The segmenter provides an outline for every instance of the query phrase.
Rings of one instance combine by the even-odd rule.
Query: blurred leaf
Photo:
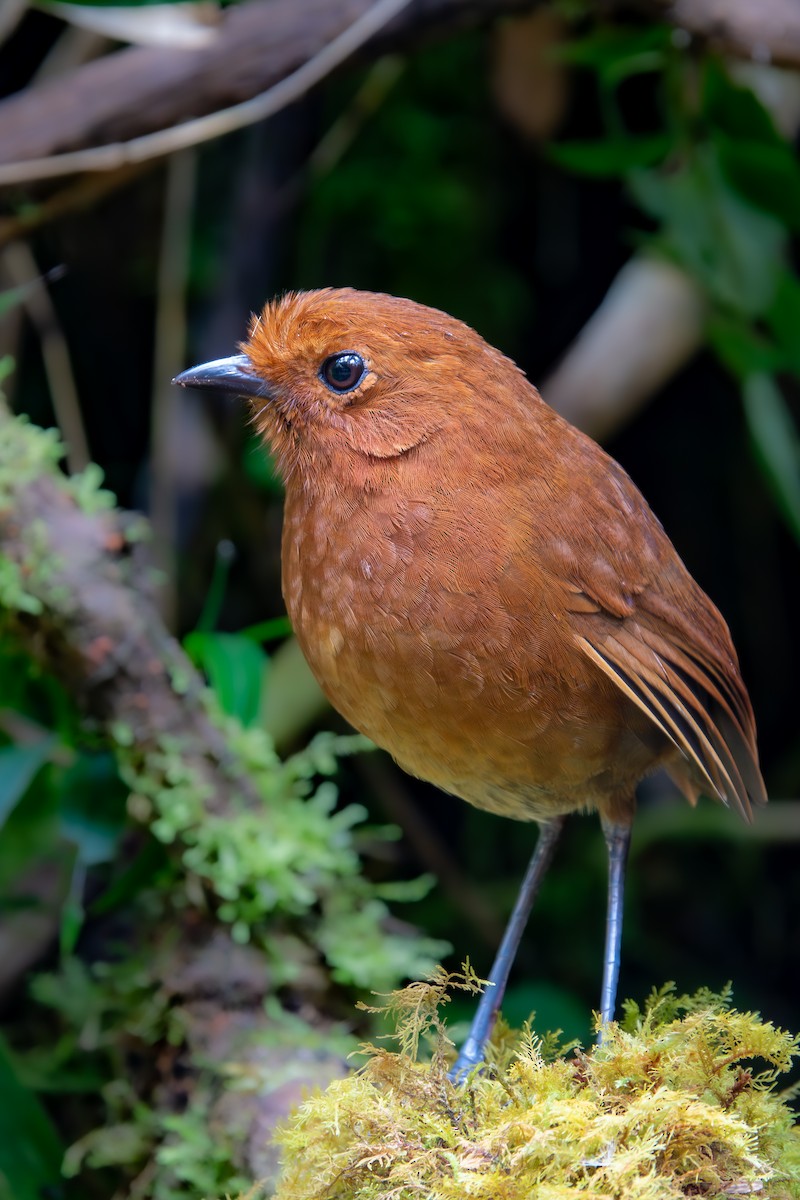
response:
[[[604,85],[613,86],[632,75],[659,70],[663,67],[665,54],[672,49],[672,29],[665,25],[652,25],[644,29],[624,29],[617,27],[602,27],[588,36],[559,46],[555,54],[559,60],[581,66],[594,68]]]
[[[744,409],[759,461],[780,509],[796,538],[800,541],[800,445],[796,429],[784,399],[773,377],[758,372],[746,378],[743,385]]]
[[[549,157],[567,169],[595,176],[617,176],[635,168],[653,166],[659,163],[666,157],[673,145],[673,140],[667,133],[639,137],[623,137],[594,141],[573,141],[550,145],[548,149]]]
[[[785,230],[777,220],[752,208],[729,186],[721,171],[715,155],[708,147],[700,147],[680,170],[670,173],[654,171],[633,171],[628,178],[630,188],[641,207],[663,225],[659,238],[661,246],[679,261],[709,292],[719,304],[749,316],[761,314],[773,303],[786,245]]]
[[[62,905],[61,910],[59,933],[59,949],[62,956],[70,955],[74,952],[85,918],[85,909],[81,895],[77,895],[77,888],[74,894],[70,893],[65,899]],[[81,871],[80,876],[83,881],[85,874]]]
[[[69,1147],[64,1162],[64,1174],[68,1177],[76,1176],[85,1165],[94,1168],[140,1164],[152,1149],[153,1134],[145,1122],[140,1120],[107,1125],[100,1129],[94,1130]]]
[[[210,632],[216,627],[225,597],[231,567],[236,557],[236,548],[233,542],[226,538],[218,541],[216,545],[213,572],[202,610],[197,622],[196,629],[201,632]]]
[[[4,1040],[0,1037],[0,1200],[41,1200],[45,1195],[55,1200],[63,1194],[61,1167],[64,1148],[45,1110],[34,1093],[20,1083]]]
[[[291,635],[292,631],[291,621],[288,616],[272,618],[241,630],[241,635],[259,643],[267,642],[285,638]]]
[[[11,889],[14,882],[33,862],[55,853],[58,855],[59,819],[56,797],[48,779],[49,771],[31,781],[31,785],[10,814],[0,836],[0,890]]]
[[[709,58],[705,65],[702,98],[702,112],[709,124],[729,137],[779,147],[785,147],[784,139],[776,128],[770,114],[751,89],[739,85],[730,78],[719,59]]]
[[[25,793],[34,776],[47,759],[54,742],[54,737],[45,737],[28,746],[16,745],[7,746],[0,749],[0,829],[3,826],[9,815]]]
[[[769,325],[793,370],[800,375],[800,280],[788,270],[783,270],[779,277],[773,303],[765,315]]]
[[[296,741],[327,709],[329,704],[305,659],[295,637],[291,637],[284,642],[272,656],[269,683],[264,692],[261,715],[262,724],[278,748],[282,749]]]
[[[259,646],[249,638],[238,634],[195,632],[187,636],[184,643],[187,652],[197,666],[204,670],[224,712],[238,718],[246,727],[254,722],[259,712],[262,688],[269,660]]]
[[[776,128],[771,115],[752,90],[733,83],[718,60],[710,59],[706,64],[703,81],[702,112],[710,127],[709,134],[714,145],[722,171],[729,182],[749,202],[776,216],[790,229],[800,229],[800,170],[793,149]]]
[[[775,372],[787,366],[787,356],[783,348],[777,346],[754,329],[751,324],[739,318],[724,316],[714,316],[709,324],[708,335],[711,345],[727,368],[740,379],[757,372]]]
[[[77,756],[67,769],[59,773],[55,782],[60,814],[59,834],[77,848],[77,862],[88,867],[112,861],[115,856],[119,840],[127,824],[127,802],[128,790],[120,780],[114,755],[108,753],[82,753]]]
[[[248,480],[268,495],[282,497],[283,493],[283,485],[274,459],[260,437],[252,434],[245,446],[242,462],[243,471]]]
[[[800,168],[790,147],[787,143],[767,144],[731,138],[716,138],[716,144],[721,168],[733,187],[750,203],[779,218],[790,230],[800,230]]]

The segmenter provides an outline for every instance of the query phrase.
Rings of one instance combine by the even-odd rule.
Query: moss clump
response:
[[[605,1030],[603,1044],[585,1052],[544,1043],[527,1028],[516,1034],[502,1028],[491,1049],[489,1067],[474,1072],[463,1087],[453,1087],[446,1074],[446,1036],[435,1009],[449,980],[442,973],[430,984],[399,992],[391,1004],[402,1011],[399,1034],[403,1046],[412,1048],[422,1024],[433,1026],[434,1052],[430,1063],[418,1062],[413,1054],[368,1046],[366,1066],[303,1103],[281,1136],[286,1164],[275,1200],[464,1200],[561,1200],[579,1196],[667,1200],[688,1196],[718,1197],[754,1194],[766,1198],[800,1197],[800,1138],[790,1110],[773,1085],[798,1051],[798,1039],[751,1014],[734,1011],[728,994],[675,997],[670,987],[653,994],[643,1010],[629,1003],[624,1020]]]

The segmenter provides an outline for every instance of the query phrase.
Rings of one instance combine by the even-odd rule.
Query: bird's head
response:
[[[524,378],[515,366],[463,323],[443,313],[405,299],[347,289],[328,289],[286,295],[267,304],[260,315],[254,317],[240,354],[184,371],[175,381],[181,385],[216,388],[250,397],[254,423],[274,452],[284,477],[317,475],[334,462],[340,471],[345,462],[360,475],[370,463],[377,469],[435,440],[444,429],[464,431],[491,423],[491,396],[501,391],[518,392]]]

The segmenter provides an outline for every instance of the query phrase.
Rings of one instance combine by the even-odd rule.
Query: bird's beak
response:
[[[250,361],[245,354],[241,354],[208,362],[185,370],[173,379],[171,383],[185,387],[191,387],[220,390],[253,397],[270,398],[270,392],[268,384],[252,372]]]

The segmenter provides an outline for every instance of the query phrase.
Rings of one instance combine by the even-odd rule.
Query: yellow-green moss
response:
[[[502,1027],[490,1051],[490,1067],[474,1071],[464,1086],[455,1088],[446,1075],[447,1040],[435,1007],[445,995],[445,975],[395,996],[391,1004],[402,1011],[399,1036],[406,1052],[368,1046],[366,1066],[303,1103],[281,1135],[286,1164],[275,1200],[550,1200],[579,1197],[614,1197],[636,1200],[757,1195],[764,1198],[800,1197],[800,1138],[785,1098],[775,1088],[776,1079],[789,1068],[799,1040],[751,1013],[732,1010],[728,994],[676,997],[669,987],[652,996],[643,1010],[627,1004],[625,1019],[605,1030],[602,1047],[556,1051],[525,1029],[515,1034]],[[413,1047],[424,1025],[434,1028],[434,1052],[430,1063],[417,1062]]]

